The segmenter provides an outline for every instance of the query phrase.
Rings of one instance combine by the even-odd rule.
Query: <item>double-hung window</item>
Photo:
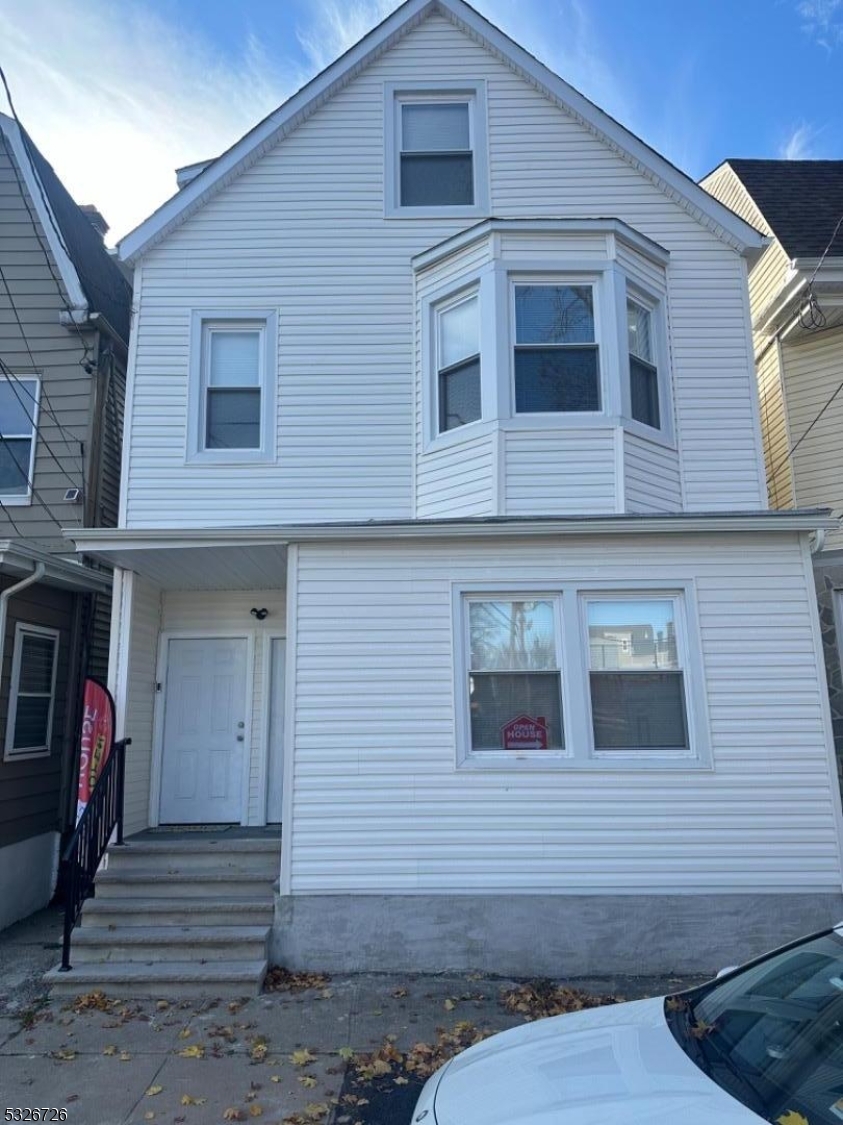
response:
[[[479,297],[476,292],[438,307],[436,311],[436,352],[438,411],[438,427],[440,433],[459,428],[481,418],[481,383]]]
[[[37,378],[12,376],[0,380],[0,497],[4,503],[25,503],[30,496],[35,452],[40,384]]]
[[[630,388],[630,412],[633,419],[655,429],[660,427],[659,379],[656,355],[655,324],[652,310],[638,301],[627,297],[627,322]]]
[[[401,207],[474,206],[474,163],[471,136],[470,106],[467,100],[437,100],[433,101],[401,101],[400,106],[400,203]]]
[[[457,717],[458,761],[501,768],[516,761],[537,766],[609,769],[654,766],[660,768],[704,767],[708,762],[704,673],[692,654],[700,647],[690,590],[598,589],[565,580],[545,591],[459,591],[455,603],[456,700],[461,712]]]
[[[514,284],[515,324],[514,365],[516,413],[537,413],[596,412],[601,410],[599,352],[595,328],[595,310],[594,287],[589,284]]]
[[[564,748],[558,620],[558,599],[551,597],[522,600],[503,598],[469,598],[467,619],[469,659],[468,678],[468,699],[471,753],[484,755],[560,751]]]
[[[54,708],[59,635],[58,631],[18,622],[16,628],[12,664],[12,673],[4,756],[8,759],[47,755],[50,751]]]
[[[227,461],[268,459],[274,456],[276,320],[274,312],[233,315],[195,313],[191,345],[191,397],[188,439],[188,456]]]
[[[590,695],[595,753],[602,754],[623,752],[690,755],[690,745],[686,705],[684,673],[677,636],[677,600],[673,597],[642,597],[586,597]]]

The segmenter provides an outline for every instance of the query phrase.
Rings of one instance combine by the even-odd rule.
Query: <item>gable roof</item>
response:
[[[819,258],[825,250],[843,213],[843,160],[804,160],[730,159],[725,162],[741,181],[790,258]],[[829,256],[843,256],[843,225],[841,225],[828,252]]]
[[[135,261],[258,159],[379,56],[431,14],[444,16],[558,103],[579,122],[725,242],[742,252],[759,251],[766,242],[760,233],[697,185],[693,180],[598,107],[461,0],[409,0],[238,141],[129,234],[118,244],[123,260]]]
[[[11,118],[0,113],[0,130],[7,139],[64,284],[73,313],[80,319],[92,312],[99,312],[124,343],[128,343],[131,311],[132,288],[119,265],[112,257],[88,217],[75,202],[27,133]]]

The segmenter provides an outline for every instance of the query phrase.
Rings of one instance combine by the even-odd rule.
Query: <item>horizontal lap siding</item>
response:
[[[504,435],[505,463],[505,513],[512,515],[593,513],[617,511],[614,447],[614,431],[590,429],[543,433],[539,431],[507,431]]]
[[[252,700],[248,816],[250,824],[260,822],[264,814],[260,790],[262,764],[266,759],[266,743],[265,708],[270,702],[264,699],[264,679],[272,636],[285,634],[286,599],[284,590],[274,590],[165,592],[162,597],[162,632],[169,631],[211,635],[215,629],[228,633],[242,630],[242,636],[253,638],[253,685]],[[269,609],[265,622],[257,623],[250,611],[252,607]]]
[[[482,437],[464,441],[457,445],[429,451],[419,458],[417,470],[417,516],[421,518],[471,516],[497,514],[494,507],[493,492],[496,469],[493,435],[487,434]]]
[[[626,510],[632,512],[664,512],[682,510],[682,493],[678,452],[630,433],[624,433],[624,477],[626,501]]]
[[[406,517],[414,513],[413,432],[419,421],[414,369],[412,257],[475,221],[383,219],[383,82],[487,79],[492,214],[503,217],[620,217],[671,251],[671,322],[680,446],[685,457],[686,503],[694,509],[755,508],[763,501],[754,442],[749,357],[740,300],[742,273],[738,257],[653,185],[508,67],[441,17],[430,17],[143,258],[126,521],[131,526],[197,526]],[[184,464],[190,309],[234,305],[279,308],[278,465],[221,466]]]
[[[73,616],[74,594],[38,584],[12,597],[9,603],[3,654],[2,679],[0,694],[0,848],[59,828],[60,813],[59,806],[63,750],[67,749],[65,741],[65,725],[68,702],[68,667]],[[51,753],[47,756],[15,761],[3,761],[8,714],[15,632],[18,622],[56,629],[60,632],[51,744]],[[8,588],[16,580],[2,577],[0,588]]]
[[[790,440],[778,348],[771,342],[770,346],[760,354],[757,364],[757,371],[762,432],[770,506],[776,509],[792,508],[794,504],[792,461],[789,456]]]
[[[841,433],[843,429],[843,394],[830,401],[843,380],[843,329],[834,329],[814,334],[783,348],[784,379],[791,441],[795,444],[814,426],[792,455],[797,507],[830,507],[838,518],[843,512],[843,455],[841,451]],[[843,532],[836,531],[828,534],[826,545],[828,549],[843,549]]]
[[[546,892],[838,889],[840,870],[833,791],[823,723],[823,702],[811,624],[812,596],[796,539],[711,537],[701,553],[699,538],[676,539],[607,539],[379,546],[301,545],[298,566],[292,885],[293,893],[467,891]],[[497,590],[525,580],[547,585],[595,575],[594,558],[600,558],[599,576],[622,584],[638,574],[670,585],[686,578],[696,582],[714,771],[533,772],[455,771],[451,614],[451,582],[482,582]]]

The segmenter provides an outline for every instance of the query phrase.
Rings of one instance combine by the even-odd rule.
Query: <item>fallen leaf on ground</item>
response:
[[[249,1108],[249,1115],[256,1118],[263,1114],[263,1110],[261,1106],[257,1103],[253,1103]]]
[[[180,1104],[187,1106],[190,1105],[202,1105],[206,1103],[207,1099],[203,1097],[199,1098],[195,1098],[187,1094],[183,1094],[180,1100]]]
[[[76,1058],[76,1052],[68,1049],[61,1049],[54,1052],[53,1057],[65,1061],[70,1061]]]
[[[151,1111],[146,1111],[143,1115],[144,1120],[150,1121],[155,1119],[155,1113]]]
[[[536,980],[501,992],[499,1001],[506,1010],[524,1015],[526,1021],[602,1006],[615,1004],[621,1002],[621,998],[613,995],[597,995],[560,985],[548,980]]]
[[[341,1048],[337,1051],[338,1056],[344,1060],[351,1060],[354,1056],[354,1050],[350,1047],[346,1046]]]
[[[131,1061],[132,1057],[130,1053],[124,1050],[120,1052],[119,1057],[119,1061],[124,1061],[122,1062]]]
[[[194,1044],[185,1048],[178,1052],[180,1057],[198,1059],[204,1057],[204,1047],[198,1044]]]
[[[455,1006],[455,1002],[452,998],[447,998],[444,1002],[443,1006],[445,1010],[450,1011],[454,1010]]]
[[[408,990],[405,988],[397,988],[391,992],[391,996],[396,999],[405,998],[408,994]]]
[[[184,1027],[179,1033],[179,1039],[186,1039],[190,1037],[192,1033],[190,1027]]]
[[[281,1076],[279,1075],[273,1075],[271,1076],[270,1077],[270,1081],[277,1084],[281,1082]]]
[[[145,1091],[146,1095],[150,1097],[155,1096],[161,1093],[164,1087],[160,1085],[152,1085]]]
[[[223,1119],[227,1121],[241,1121],[245,1119],[244,1113],[239,1109],[235,1107],[228,1107],[223,1113]]]
[[[316,1061],[316,1056],[307,1049],[298,1049],[291,1054],[290,1059],[294,1066],[301,1067],[307,1066]]]
[[[297,992],[312,989],[320,989],[325,990],[330,981],[330,977],[324,973],[304,972],[293,972],[281,966],[273,966],[268,972],[264,982],[264,991],[274,992],[279,991]]]
[[[168,1000],[161,999],[156,1002],[156,1008],[161,1011],[166,1010],[170,1006]]]
[[[312,1121],[319,1121],[328,1114],[330,1108],[327,1103],[309,1103],[305,1108],[304,1113],[307,1118]]]
[[[104,1056],[112,1056],[116,1054],[118,1049],[113,1045],[109,1045],[104,1048],[103,1053]]]
[[[313,1077],[309,1075],[301,1075],[296,1079],[306,1088],[314,1088],[317,1084],[317,1080]]]

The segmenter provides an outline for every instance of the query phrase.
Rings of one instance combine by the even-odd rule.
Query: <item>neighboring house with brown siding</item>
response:
[[[46,904],[54,892],[61,836],[72,826],[79,701],[84,674],[107,676],[111,579],[110,571],[78,561],[61,528],[115,525],[117,517],[126,356],[131,308],[131,286],[103,243],[103,222],[96,209],[78,207],[27,135],[9,118],[0,114],[0,644],[0,928]]]
[[[770,244],[749,272],[749,286],[753,333],[770,504],[773,508],[830,507],[837,516],[843,514],[843,220],[843,160],[800,161],[735,159],[725,161],[701,182],[704,188],[768,236]],[[843,681],[839,629],[843,621],[843,531],[830,532],[813,558],[839,772],[843,783]]]

